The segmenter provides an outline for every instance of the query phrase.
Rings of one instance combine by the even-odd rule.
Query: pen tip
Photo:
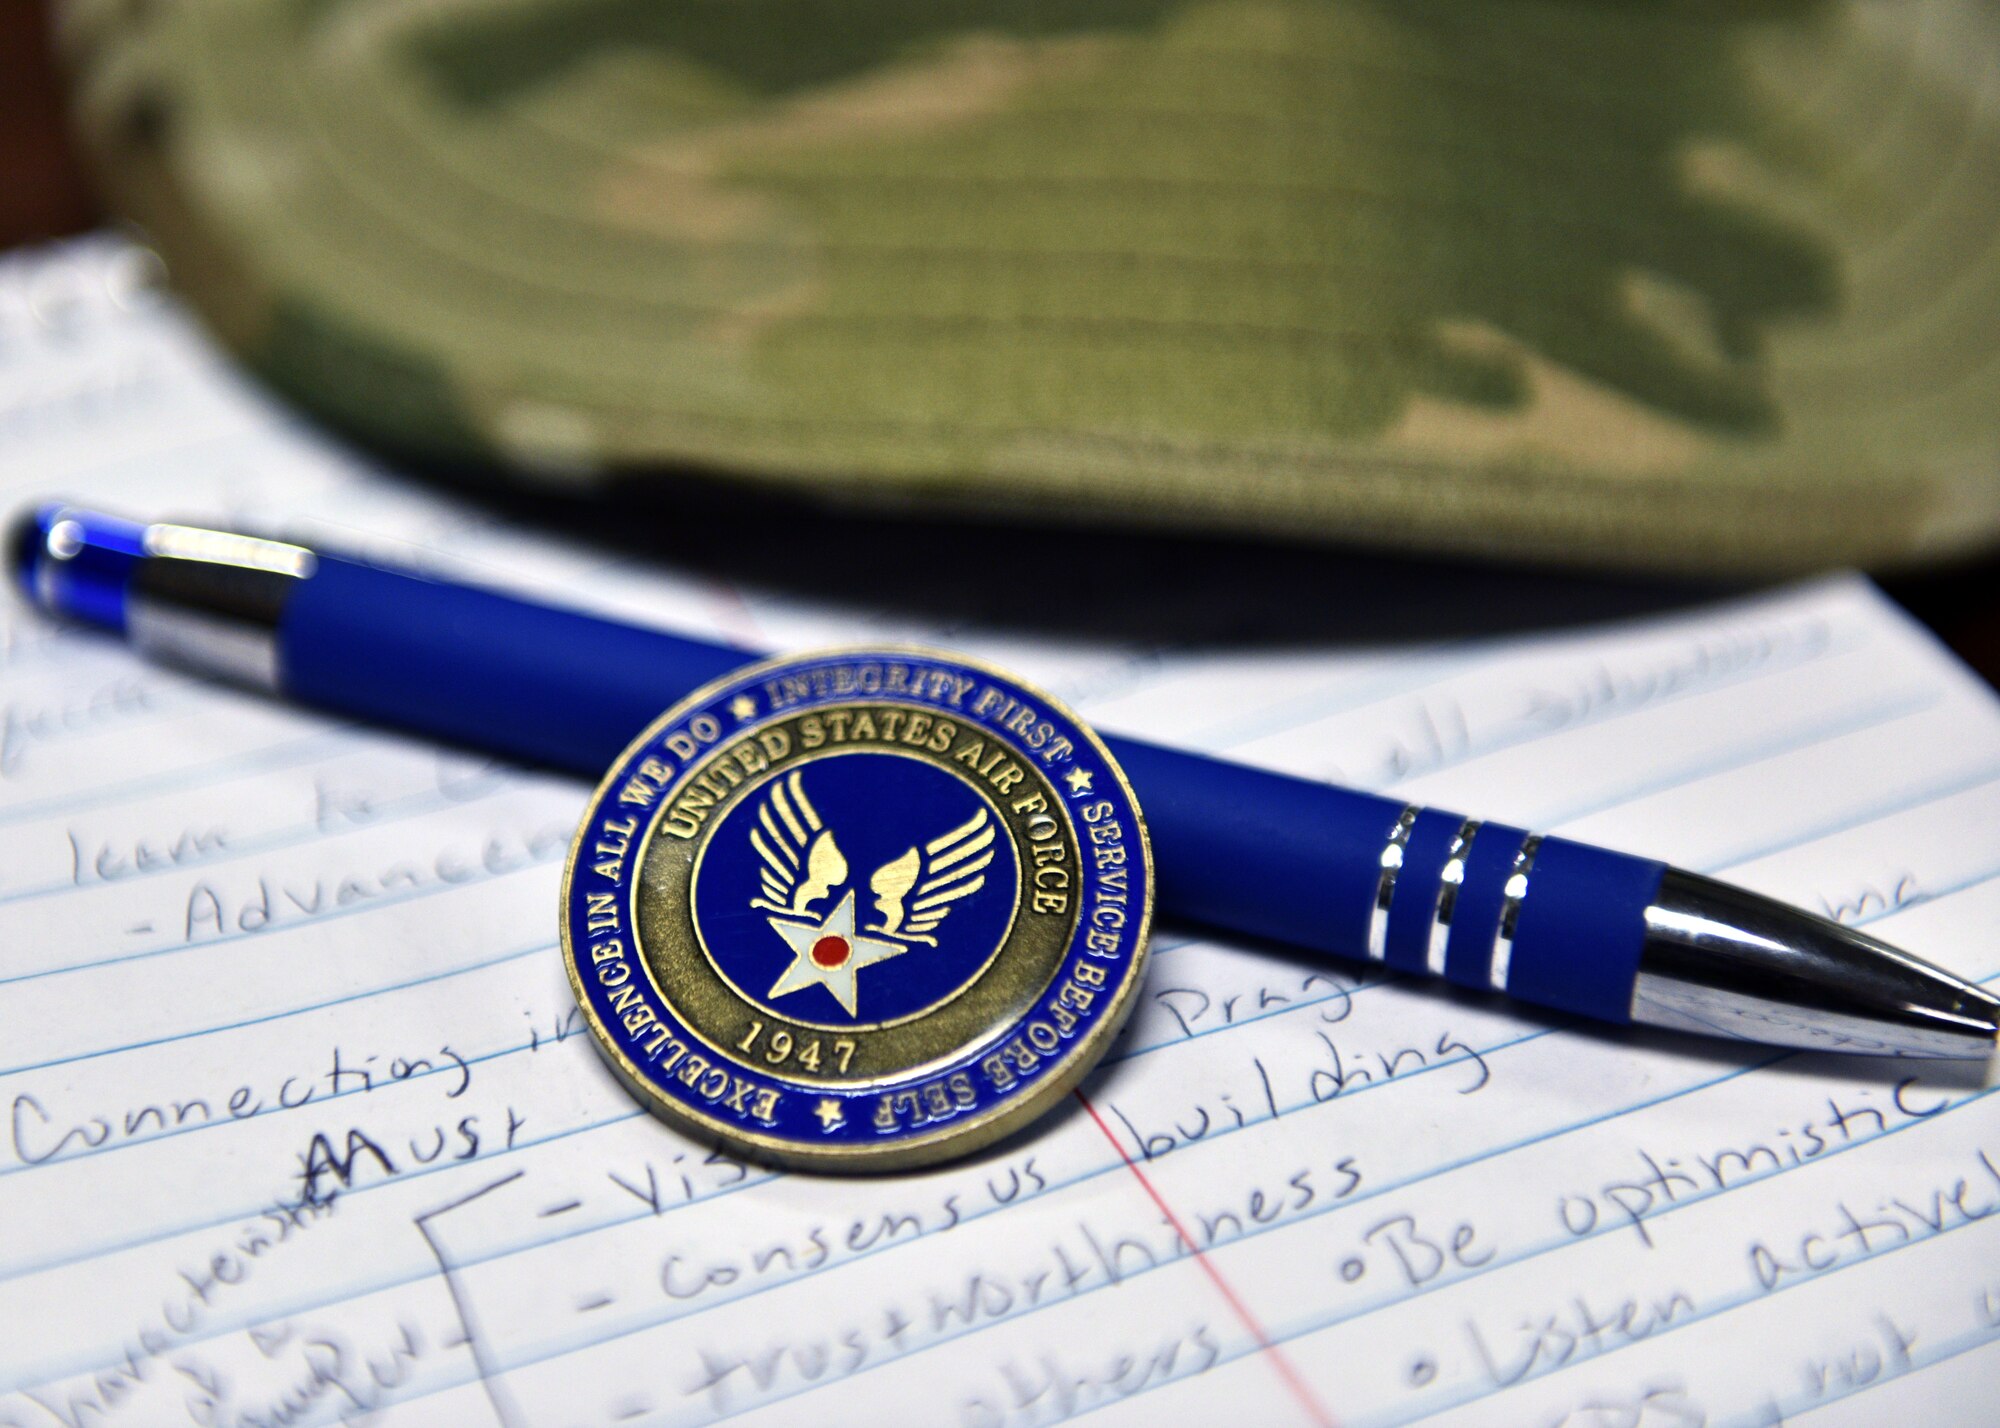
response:
[[[2000,1045],[2000,998],[1980,987],[1969,987],[1955,1010],[1974,1025],[1989,1054]]]

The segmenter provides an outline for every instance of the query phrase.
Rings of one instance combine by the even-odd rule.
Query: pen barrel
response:
[[[763,655],[759,652],[694,640],[470,587],[322,555],[313,577],[298,584],[278,625],[279,661],[285,693],[321,708],[597,778],[653,719],[687,693]]]
[[[1988,1056],[2000,1031],[2000,998],[1850,928],[1656,862],[1106,734],[1145,811],[1158,872],[1158,908],[1167,915],[1488,990],[1582,1015],[1806,1047],[1923,1056]],[[25,514],[8,533],[5,553],[24,594],[47,610],[121,632],[148,653],[210,675],[280,692],[330,710],[594,777],[665,709],[759,654],[333,557],[281,541],[170,523],[142,524],[58,503]]]
[[[1659,863],[1122,737],[1105,734],[1145,813],[1158,872],[1158,907],[1166,915],[1476,987],[1613,1022],[1628,1021],[1648,908],[1665,870]],[[279,625],[279,663],[286,692],[321,707],[595,777],[666,707],[760,654],[323,555],[312,577],[297,583]]]

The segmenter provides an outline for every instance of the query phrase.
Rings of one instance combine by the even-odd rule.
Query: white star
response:
[[[754,698],[746,694],[740,694],[731,701],[730,710],[738,722],[745,722],[757,714],[757,705]]]
[[[824,986],[850,1015],[857,1015],[856,974],[860,969],[899,955],[909,949],[903,944],[855,935],[854,892],[848,890],[832,913],[819,925],[770,917],[769,925],[794,949],[794,959],[767,994],[774,998],[815,985]]]
[[[1064,777],[1074,795],[1091,793],[1092,772],[1078,766]]]

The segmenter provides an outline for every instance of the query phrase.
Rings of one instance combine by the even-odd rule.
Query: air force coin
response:
[[[641,1102],[668,1119],[750,1157],[816,1169],[891,1169],[944,1160],[991,1143],[1052,1106],[1083,1078],[1127,1018],[1141,981],[1154,888],[1149,843],[1132,791],[1102,742],[1057,702],[997,671],[952,655],[911,648],[823,652],[750,665],[671,708],[626,750],[596,792],[572,848],[563,887],[562,942],[568,976],[600,1049]]]

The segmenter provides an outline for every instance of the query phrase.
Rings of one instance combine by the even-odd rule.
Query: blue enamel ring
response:
[[[819,1170],[901,1169],[963,1155],[1001,1138],[1061,1100],[1096,1062],[1130,1013],[1143,973],[1155,881],[1144,821],[1124,774],[1096,735],[1051,697],[983,664],[928,649],[880,648],[817,652],[736,670],[669,709],[625,749],[595,793],[572,847],[563,887],[563,950],[569,978],[600,1050],[638,1099],[667,1120],[742,1157]]]

